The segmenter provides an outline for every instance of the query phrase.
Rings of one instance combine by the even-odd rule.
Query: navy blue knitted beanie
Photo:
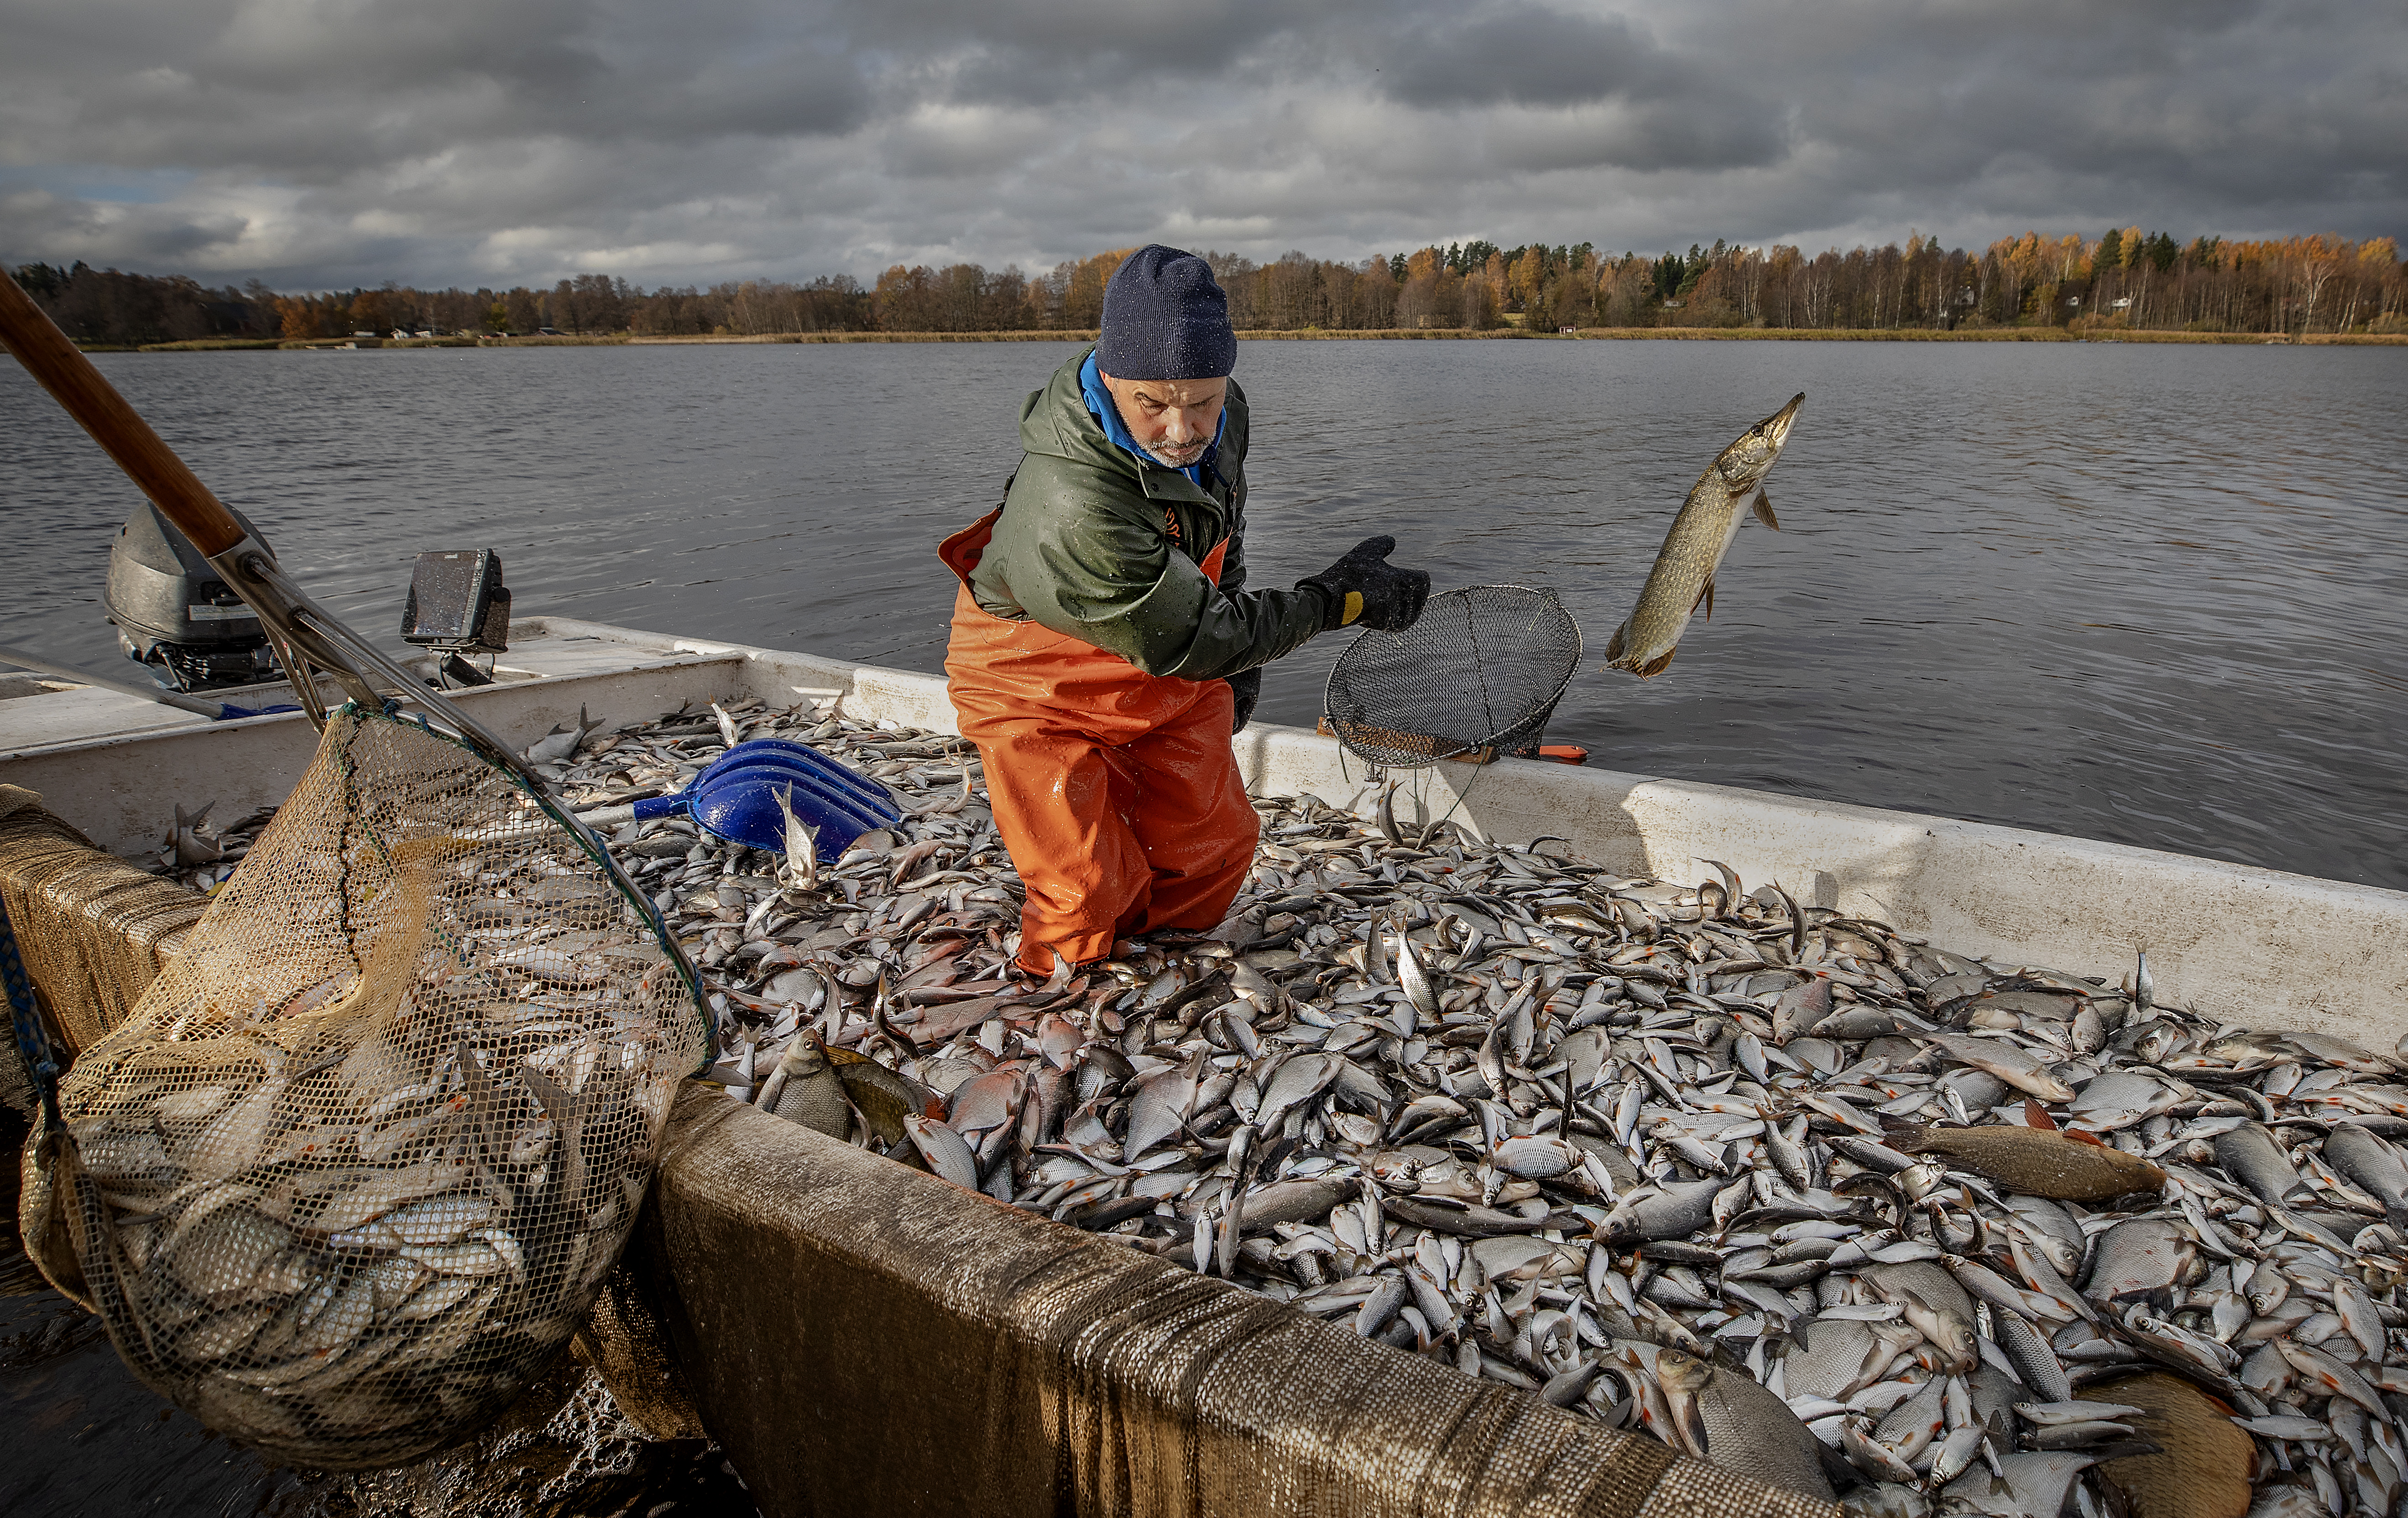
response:
[[[1225,377],[1234,370],[1238,346],[1227,317],[1226,299],[1204,260],[1184,251],[1150,244],[1130,255],[1112,275],[1105,290],[1097,363],[1104,374],[1122,380],[1182,380]]]

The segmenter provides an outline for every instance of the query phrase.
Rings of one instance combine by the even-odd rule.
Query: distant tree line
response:
[[[2096,239],[2028,234],[1971,252],[1914,233],[1903,244],[1807,255],[1798,247],[1692,246],[1685,253],[1602,253],[1592,245],[1458,243],[1347,263],[1291,252],[1269,264],[1208,251],[1240,330],[1738,327],[1862,330],[2035,325],[2243,333],[2408,332],[2408,283],[2394,238],[2352,242],[2330,235],[2241,242],[2202,236],[2186,243],[2136,227],[2111,229]],[[1099,325],[1104,284],[1129,250],[1114,250],[1036,274],[970,265],[891,266],[867,290],[850,277],[644,289],[603,274],[581,274],[544,289],[382,288],[281,294],[258,282],[213,290],[189,279],[30,264],[16,278],[79,341],[127,345],[212,337],[312,339],[364,334],[617,334],[672,336],[1083,330]]]
[[[215,337],[272,337],[278,335],[274,292],[256,279],[245,288],[210,289],[185,276],[152,277],[109,269],[94,270],[79,262],[67,269],[37,264],[18,266],[13,272],[18,281],[70,337],[85,343],[124,345]]]
[[[2035,325],[2248,333],[2408,332],[2408,281],[2393,238],[2351,242],[2329,236],[2233,243],[2207,236],[2181,246],[2168,234],[2113,228],[2099,240],[2025,234],[1974,253],[1914,234],[1900,245],[1805,255],[1797,246],[1692,248],[1657,256],[1599,254],[1592,246],[1461,244],[1346,265],[1291,253],[1269,265],[1211,255],[1240,329],[1485,328],[1510,322],[1532,330],[1672,326],[1862,330]]]

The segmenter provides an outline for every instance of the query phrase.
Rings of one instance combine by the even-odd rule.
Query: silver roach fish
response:
[[[1717,864],[1696,884],[1627,877],[1551,842],[1484,841],[1390,792],[1369,822],[1305,795],[1258,799],[1263,837],[1249,886],[1215,933],[1116,943],[1111,958],[1034,981],[1012,969],[1023,893],[991,820],[977,753],[946,735],[866,726],[826,705],[785,710],[741,703],[597,736],[563,765],[572,798],[671,786],[731,741],[775,735],[808,742],[889,785],[909,815],[819,867],[721,843],[676,818],[623,825],[608,841],[678,926],[721,1008],[727,1092],[896,1160],[1604,1424],[1866,1515],[2392,1511],[2406,1495],[2408,1095],[2401,1059],[2322,1035],[2222,1026],[2097,976],[1955,952],[1876,919],[1813,906]],[[1735,496],[1776,452],[1795,406],[1757,430],[1755,473],[1719,476]]]

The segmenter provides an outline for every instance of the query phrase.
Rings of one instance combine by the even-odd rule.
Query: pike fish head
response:
[[[1760,483],[1777,460],[1805,397],[1801,392],[1779,411],[1756,424],[1722,452],[1714,465],[1728,488],[1737,494]]]

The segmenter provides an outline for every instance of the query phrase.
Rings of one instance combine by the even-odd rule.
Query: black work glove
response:
[[[1231,731],[1233,736],[1246,726],[1257,703],[1261,690],[1262,671],[1257,667],[1224,678],[1232,690],[1235,702]]]
[[[1297,583],[1298,588],[1310,586],[1323,591],[1329,603],[1323,625],[1325,631],[1357,623],[1381,631],[1402,631],[1418,618],[1432,582],[1427,572],[1394,568],[1384,561],[1397,545],[1392,536],[1368,538],[1326,569]]]

